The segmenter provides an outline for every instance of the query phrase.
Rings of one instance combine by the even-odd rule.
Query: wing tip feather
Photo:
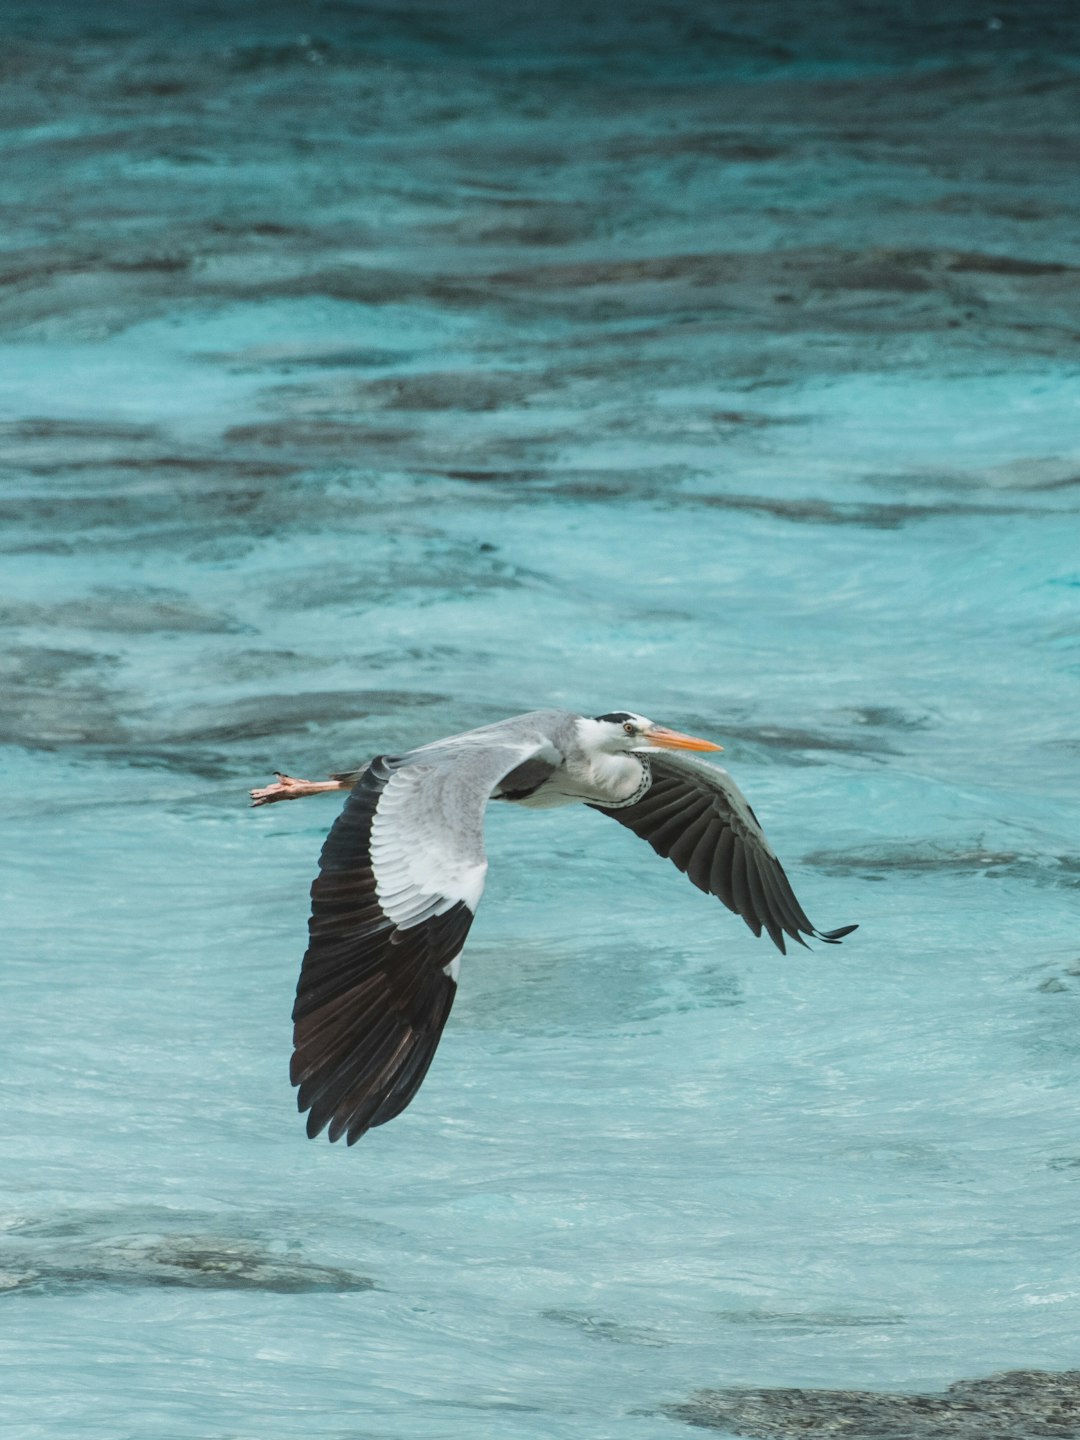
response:
[[[814,937],[830,944],[838,944],[847,936],[859,928],[858,922],[838,928],[827,932],[813,931]]]

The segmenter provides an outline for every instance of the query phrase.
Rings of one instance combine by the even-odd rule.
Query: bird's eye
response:
[[[635,725],[629,722],[625,722],[623,726],[624,732],[629,736],[634,736],[637,732]]]

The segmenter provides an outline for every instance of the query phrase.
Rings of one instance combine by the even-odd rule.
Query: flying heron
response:
[[[561,710],[539,710],[439,740],[399,755],[379,755],[365,768],[313,782],[279,774],[276,784],[250,792],[254,806],[340,789],[352,791],[322,850],[294,1010],[294,1050],[290,1074],[312,1138],[329,1125],[329,1139],[355,1143],[368,1129],[393,1119],[412,1101],[427,1071],[456,995],[461,952],[483,890],[487,865],[481,828],[489,799],[540,809],[580,802],[628,827],[744,920],[758,937],[764,929],[782,953],[786,936],[805,945],[804,935],[835,944],[856,926],[821,932],[810,923],[748,802],[725,770],[696,756],[723,747],[664,727],[635,713],[619,711],[592,718]]]

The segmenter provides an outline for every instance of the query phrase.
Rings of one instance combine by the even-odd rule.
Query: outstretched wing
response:
[[[312,1138],[329,1124],[329,1138],[353,1143],[369,1128],[394,1118],[410,1103],[427,1072],[456,994],[459,956],[482,893],[487,864],[482,839],[483,811],[497,781],[544,748],[531,742],[476,744],[448,752],[433,746],[401,758],[377,757],[354,787],[322,850],[319,874],[313,884],[308,947],[302,964],[294,1010],[294,1051],[290,1073]]]
[[[805,945],[804,934],[833,944],[858,927],[853,925],[822,933],[812,925],[795,896],[788,879],[748,802],[726,771],[706,762],[676,754],[649,752],[653,783],[640,802],[621,808],[594,807],[634,831],[664,857],[671,859],[699,888],[718,897],[729,909],[740,915],[758,937],[764,928],[781,952],[786,952],[784,934]]]

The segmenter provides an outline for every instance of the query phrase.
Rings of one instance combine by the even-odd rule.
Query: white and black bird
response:
[[[399,755],[378,755],[366,768],[316,783],[280,775],[276,784],[250,792],[255,806],[343,788],[352,792],[323,846],[294,1010],[294,1047],[291,1074],[311,1138],[328,1126],[331,1142],[345,1135],[350,1146],[368,1130],[397,1116],[413,1099],[429,1067],[457,991],[461,952],[483,890],[487,864],[483,842],[483,815],[489,799],[540,809],[579,801],[626,826],[761,934],[763,928],[782,952],[786,936],[804,945],[804,935],[835,944],[856,926],[821,932],[810,923],[753,811],[727,772],[694,756],[723,748],[622,711],[591,718],[560,710],[540,710],[449,737]]]

